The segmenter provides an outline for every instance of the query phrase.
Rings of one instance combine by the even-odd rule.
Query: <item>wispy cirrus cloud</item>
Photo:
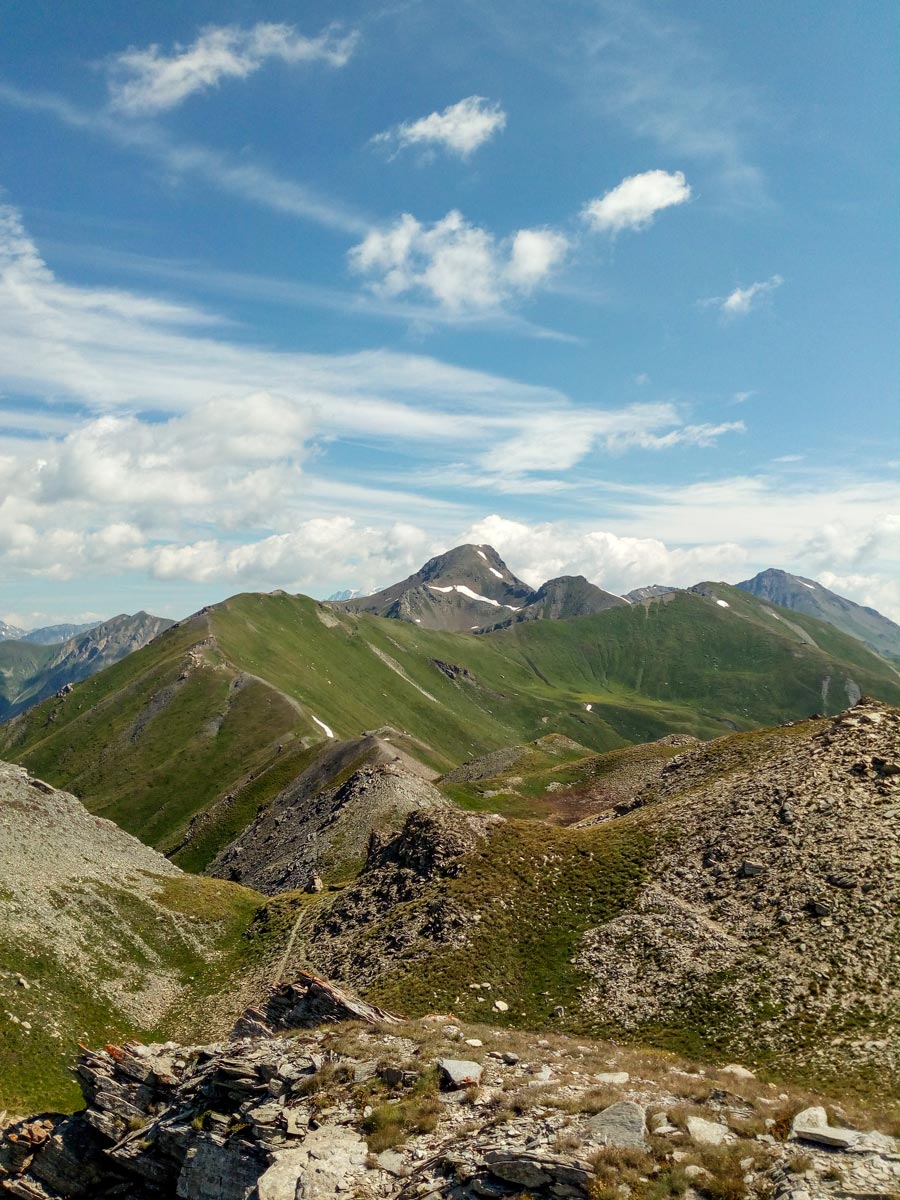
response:
[[[685,203],[691,199],[691,190],[682,171],[671,173],[661,170],[651,170],[624,179],[601,197],[588,202],[582,212],[582,216],[592,229],[615,234],[624,230],[641,230],[651,224],[656,214],[664,209]]]
[[[474,94],[445,108],[413,121],[404,122],[374,136],[371,140],[372,144],[382,146],[395,152],[408,147],[419,147],[429,150],[440,148],[461,158],[466,159],[476,150],[505,128],[507,116],[500,104]]]
[[[290,25],[260,22],[249,28],[230,26],[206,28],[189,46],[178,45],[167,55],[156,44],[145,48],[131,48],[112,57],[107,63],[110,103],[117,111],[133,116],[154,115],[174,108],[193,94],[206,91],[227,79],[243,79],[257,71],[268,61],[274,60],[289,64],[321,62],[333,67],[343,67],[349,59],[358,40],[356,33],[342,34],[331,28],[312,38],[299,33]]]
[[[774,126],[776,119],[759,90],[727,71],[723,58],[704,39],[702,27],[671,8],[636,0],[594,0],[589,4],[555,5],[551,13],[540,0],[522,0],[515,6],[469,5],[492,37],[500,37],[507,52],[515,55],[529,72],[552,77],[556,85],[564,87],[584,111],[614,120],[635,136],[646,140],[659,153],[703,164],[718,193],[732,205],[753,206],[769,203],[764,172],[755,160],[754,139],[760,128]]]
[[[340,519],[364,511],[382,530],[388,522],[429,522],[430,537],[449,536],[472,517],[472,500],[458,474],[491,475],[503,495],[526,489],[530,475],[540,491],[560,485],[543,474],[582,462],[591,453],[709,443],[720,430],[688,424],[673,405],[580,408],[559,391],[440,362],[426,356],[377,351],[344,355],[303,354],[254,346],[203,310],[146,295],[64,283],[51,271],[15,211],[7,206],[0,214],[0,384],[13,394],[32,397],[32,418],[23,429],[17,419],[0,430],[0,551],[6,572],[60,579],[91,572],[145,571],[162,578],[268,578],[299,583],[289,564],[299,556],[297,539],[287,536],[316,518]],[[388,487],[378,475],[388,463],[398,474]],[[368,449],[362,462],[352,451],[361,439]],[[339,447],[324,469],[320,457]]]
[[[145,122],[124,122],[108,113],[88,111],[55,94],[28,91],[0,82],[0,101],[26,111],[46,114],[69,128],[76,129],[137,153],[175,177],[200,179],[217,190],[270,210],[315,223],[325,228],[358,235],[371,227],[372,221],[354,207],[336,198],[323,195],[312,186],[283,176],[263,165],[236,159],[207,147],[176,141],[157,125]]]

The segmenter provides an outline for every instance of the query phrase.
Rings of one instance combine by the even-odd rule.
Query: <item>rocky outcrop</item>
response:
[[[352,983],[355,988],[365,989],[410,955],[421,954],[437,946],[448,947],[462,944],[477,917],[445,895],[433,903],[430,897],[442,880],[459,874],[467,858],[504,820],[492,814],[465,814],[449,808],[420,811],[409,817],[400,833],[387,839],[372,835],[364,870],[354,884],[340,893],[328,907],[324,908],[308,930],[306,943],[315,949],[316,960],[329,975]]]
[[[867,700],[836,719],[725,739],[680,754],[637,799],[630,818],[671,829],[632,908],[584,936],[578,960],[593,980],[585,997],[586,1009],[635,1032],[654,1023],[694,1023],[700,1010],[715,1012],[715,1036],[728,1039],[736,1052],[765,1053],[782,1059],[789,1053],[822,1069],[868,1069],[895,1073],[899,1065],[893,999],[900,987],[900,947],[892,931],[900,903],[900,711]]]
[[[268,999],[261,1007],[248,1009],[240,1018],[233,1031],[233,1036],[274,1036],[277,1031],[313,1028],[324,1024],[350,1020],[373,1024],[399,1024],[403,1019],[377,1006],[369,1004],[328,981],[301,971],[291,982],[279,984],[272,988]]]
[[[628,1062],[637,1078],[620,1069],[622,1051],[609,1044],[464,1028],[443,1015],[418,1023],[353,1025],[279,1037],[240,1038],[198,1046],[126,1043],[83,1053],[76,1068],[87,1107],[72,1116],[44,1115],[0,1127],[0,1193],[26,1200],[318,1200],[352,1196],[383,1200],[430,1196],[437,1200],[507,1200],[526,1193],[540,1200],[588,1200],[599,1195],[681,1195],[691,1183],[706,1197],[823,1199],[853,1196],[889,1197],[900,1185],[900,1143],[885,1134],[859,1129],[840,1130],[841,1144],[810,1140],[806,1128],[821,1132],[820,1109],[799,1112],[803,1102],[753,1079],[632,1054]],[[510,1038],[523,1054],[508,1050]]]
[[[326,880],[344,880],[355,873],[364,861],[372,832],[383,836],[398,832],[411,812],[444,807],[447,803],[441,793],[423,776],[430,772],[381,738],[370,736],[355,741],[326,746],[320,761],[307,768],[262,811],[253,822],[212,861],[206,873],[235,881],[268,894],[306,887],[315,874]],[[362,765],[346,778],[346,772],[361,761]]]

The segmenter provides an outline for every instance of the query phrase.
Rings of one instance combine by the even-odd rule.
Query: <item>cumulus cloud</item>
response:
[[[768,295],[779,288],[784,282],[783,276],[774,273],[768,280],[756,282],[745,288],[736,288],[725,297],[712,297],[700,302],[702,306],[717,308],[725,318],[729,319],[747,315]],[[736,393],[735,400],[741,402],[753,393]]]
[[[563,234],[549,229],[518,230],[509,240],[499,243],[491,233],[466,221],[458,210],[453,210],[431,226],[423,225],[410,214],[404,214],[389,227],[371,230],[364,240],[349,252],[350,269],[368,278],[371,286],[381,296],[396,297],[409,293],[423,293],[443,308],[455,312],[495,309],[510,297],[531,291],[546,281],[565,256],[569,244]]]
[[[737,288],[728,295],[721,303],[722,312],[728,316],[733,316],[747,315],[761,298],[780,287],[784,281],[782,275],[774,274],[768,280],[754,283],[746,288]]]
[[[287,24],[258,23],[248,29],[235,26],[206,28],[190,46],[177,45],[172,53],[166,55],[157,44],[142,49],[131,48],[115,56],[108,64],[110,101],[117,110],[132,115],[154,114],[174,108],[194,93],[205,91],[227,78],[245,78],[256,71],[268,60],[277,60],[288,64],[322,62],[333,67],[345,66],[357,41],[356,34],[341,35],[332,28],[313,38],[304,36]]]
[[[373,144],[386,146],[397,150],[411,146],[430,148],[439,147],[464,159],[505,128],[507,116],[499,104],[477,95],[473,95],[445,108],[413,121],[402,123],[371,138]]]
[[[681,171],[671,173],[661,170],[651,170],[625,179],[601,197],[588,202],[581,213],[592,229],[615,234],[627,229],[639,230],[648,226],[659,211],[687,202],[691,196],[691,189]]]
[[[550,578],[565,574],[582,574],[594,582],[618,594],[652,582],[687,586],[709,576],[719,578],[747,561],[746,549],[732,542],[714,543],[692,548],[670,547],[657,538],[621,536],[607,530],[586,528],[562,521],[532,524],[506,519],[495,514],[478,521],[466,531],[465,540],[493,545],[525,581],[534,586]]]

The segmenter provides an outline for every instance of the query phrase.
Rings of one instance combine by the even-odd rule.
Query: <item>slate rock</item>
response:
[[[607,1146],[619,1148],[636,1148],[643,1149],[647,1147],[646,1136],[647,1132],[644,1109],[634,1101],[620,1101],[608,1107],[590,1119],[589,1124],[593,1140]]]

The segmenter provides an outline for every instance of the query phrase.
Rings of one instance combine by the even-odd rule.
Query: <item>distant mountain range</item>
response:
[[[590,615],[628,602],[607,592],[580,576],[568,576],[548,581],[536,590],[514,575],[492,546],[466,544],[432,558],[418,571],[406,579],[372,595],[338,600],[347,610],[409,621],[427,628],[452,632],[468,632],[488,630],[517,621],[541,618],[559,619]]]
[[[900,659],[900,626],[870,607],[864,607],[829,590],[817,581],[775,569],[768,569],[736,585],[752,594],[771,603],[817,618],[860,640],[877,652],[889,658]]]
[[[563,620],[599,613],[618,606],[638,603],[693,589],[656,584],[639,587],[620,597],[579,576],[564,576],[549,580],[536,590],[514,575],[492,546],[471,544],[459,546],[428,561],[420,570],[401,581],[366,597],[348,590],[334,593],[328,600],[347,609],[410,622],[435,630],[479,633],[522,620],[546,619]],[[736,586],[766,601],[816,618],[861,641],[877,653],[892,659],[900,659],[900,626],[879,613],[833,593],[816,581],[771,568]]]
[[[10,640],[46,645],[62,643],[79,634],[95,627],[102,622],[97,621],[78,624],[59,624],[41,627],[27,631],[0,621],[0,642]]]
[[[142,612],[132,615],[122,614],[98,624],[90,625],[82,632],[78,626],[57,626],[35,631],[26,639],[0,641],[0,721],[9,719],[66,686],[79,682],[144,646],[174,622]],[[46,642],[34,635],[48,633],[50,629],[65,630],[69,627],[80,631],[62,642]]]

